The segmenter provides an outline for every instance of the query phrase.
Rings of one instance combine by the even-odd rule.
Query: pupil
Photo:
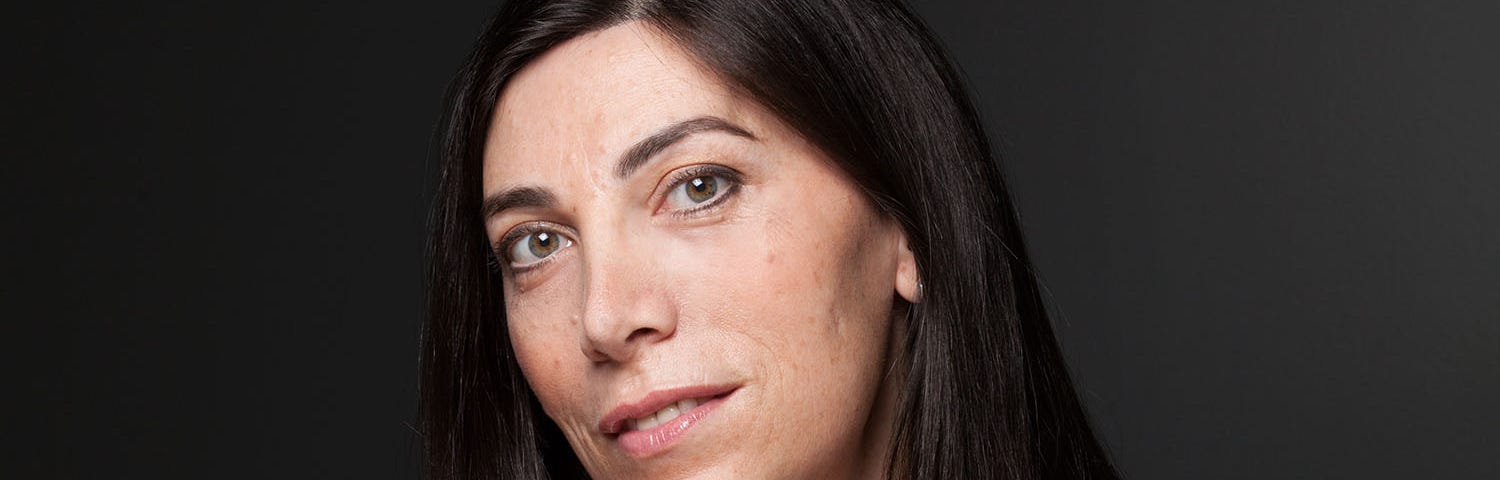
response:
[[[554,242],[548,233],[544,232],[540,232],[532,236],[529,248],[532,254],[540,258],[549,255],[555,248]]]
[[[713,197],[716,192],[717,184],[714,177],[706,176],[692,179],[688,185],[689,187],[688,196],[695,202],[701,203]]]

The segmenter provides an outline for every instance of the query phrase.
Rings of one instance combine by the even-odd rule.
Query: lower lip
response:
[[[669,448],[684,435],[700,420],[708,415],[734,392],[731,392],[705,402],[669,421],[647,430],[621,432],[617,438],[618,445],[628,455],[635,458],[646,458],[662,452]]]

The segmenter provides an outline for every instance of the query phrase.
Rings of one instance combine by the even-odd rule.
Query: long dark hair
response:
[[[964,86],[928,29],[898,0],[523,0],[507,2],[488,24],[450,89],[445,122],[439,132],[440,177],[431,224],[427,318],[422,345],[420,426],[429,478],[537,478],[583,476],[581,466],[557,428],[541,411],[514,358],[508,337],[499,278],[488,268],[489,253],[480,215],[482,146],[499,93],[517,71],[544,51],[578,35],[636,19],[659,29],[742,95],[760,102],[838,162],[881,209],[903,225],[924,284],[922,301],[909,309],[906,347],[900,354],[908,370],[899,403],[889,473],[892,478],[1114,478],[1118,477],[1093,434],[1067,374],[999,167]]]

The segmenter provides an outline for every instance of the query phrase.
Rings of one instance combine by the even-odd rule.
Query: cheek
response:
[[[894,262],[889,261],[888,249],[871,224],[877,218],[859,199],[841,195],[802,197],[780,209],[784,212],[764,224],[758,259],[745,259],[745,264],[760,268],[759,281],[776,302],[761,302],[791,314],[776,317],[790,323],[782,332],[798,332],[804,340],[822,342],[838,340],[834,345],[820,344],[818,350],[828,350],[876,340],[869,336],[883,331],[891,297]]]
[[[507,325],[511,348],[527,382],[550,417],[555,420],[581,408],[583,367],[578,364],[580,354],[578,335],[573,331],[574,315],[557,307],[568,304],[557,299],[539,298],[515,303],[507,302]]]
[[[777,213],[755,227],[760,233],[745,232],[742,238],[754,238],[736,246],[737,265],[729,271],[736,303],[750,312],[743,321],[732,325],[759,370],[759,408],[780,413],[768,417],[747,443],[766,445],[764,456],[785,459],[788,464],[808,466],[851,461],[845,457],[861,450],[885,370],[891,307],[894,297],[894,256],[870,222],[875,216],[861,209],[862,204],[840,201],[840,197],[804,200],[794,195],[779,196],[798,201],[778,208]],[[816,209],[792,208],[803,205],[818,205]]]
[[[715,246],[713,256],[724,259],[717,269],[724,273],[703,289],[724,299],[722,307],[742,313],[729,316],[721,327],[740,338],[742,346],[776,385],[779,395],[807,399],[832,395],[843,396],[870,387],[872,371],[878,376],[889,325],[890,308],[893,297],[894,262],[872,223],[878,219],[856,196],[807,194],[807,188],[761,196],[780,200],[747,217],[756,220],[737,227],[732,241]]]

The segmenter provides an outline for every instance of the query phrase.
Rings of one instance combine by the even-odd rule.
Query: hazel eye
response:
[[[700,175],[688,179],[672,190],[667,199],[674,210],[688,210],[711,202],[722,195],[729,183],[727,179],[718,175]]]
[[[553,231],[545,230],[540,230],[523,235],[518,238],[509,246],[507,256],[513,267],[526,267],[541,261],[558,251],[571,245],[572,241],[565,236]]]

